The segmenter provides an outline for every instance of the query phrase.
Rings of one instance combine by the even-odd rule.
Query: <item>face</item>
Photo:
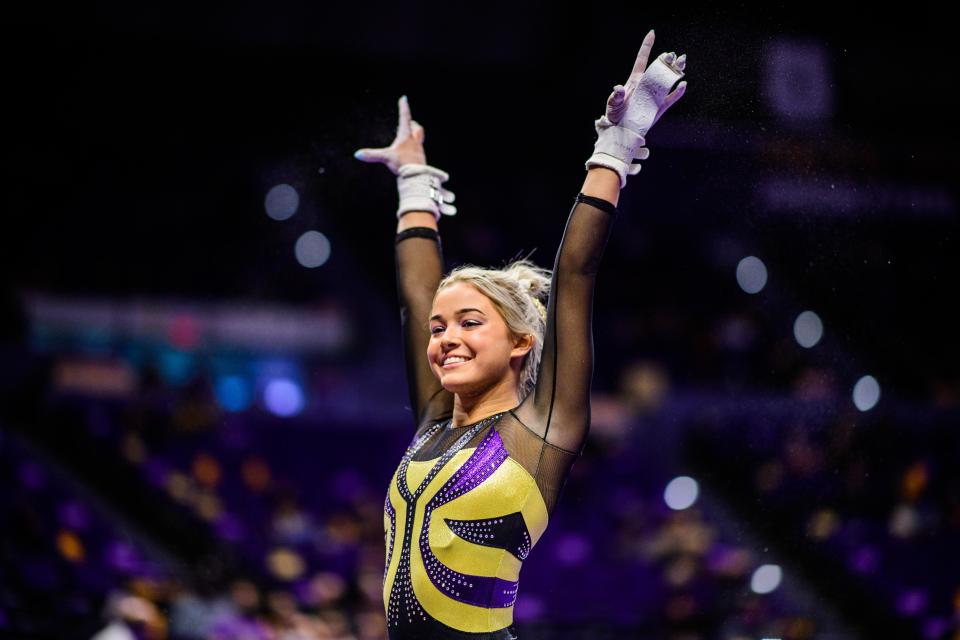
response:
[[[517,340],[512,339],[505,321],[489,299],[471,284],[459,282],[439,290],[434,300],[429,328],[431,334],[427,354],[432,369],[447,391],[465,394],[481,392],[497,384],[514,384],[524,357],[533,344],[527,336]],[[443,362],[451,356],[461,356],[464,360]]]

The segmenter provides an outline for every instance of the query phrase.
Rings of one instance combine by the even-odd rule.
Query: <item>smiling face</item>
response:
[[[431,337],[428,345],[427,354],[432,369],[445,389],[451,392],[470,395],[478,394],[496,385],[516,385],[523,358],[532,346],[528,339],[514,340],[502,316],[487,296],[472,285],[464,282],[457,282],[440,290],[436,295],[431,313],[430,328]],[[458,355],[465,360],[451,358]]]

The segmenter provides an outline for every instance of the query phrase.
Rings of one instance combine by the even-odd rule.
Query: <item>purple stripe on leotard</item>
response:
[[[436,508],[456,498],[482,483],[499,467],[508,456],[499,435],[495,430],[491,430],[464,465],[450,478],[429,503],[428,507]]]
[[[496,429],[492,429],[471,456],[434,496],[426,506],[424,520],[419,543],[422,556],[427,573],[435,587],[450,598],[469,604],[489,608],[501,608],[513,606],[518,590],[518,582],[504,580],[496,577],[476,576],[456,572],[443,564],[433,553],[429,546],[429,530],[432,510],[462,495],[486,481],[507,458],[508,454]]]

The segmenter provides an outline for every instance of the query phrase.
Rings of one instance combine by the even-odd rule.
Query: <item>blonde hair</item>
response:
[[[552,272],[536,265],[526,258],[513,261],[500,269],[483,268],[468,264],[457,267],[441,280],[436,293],[446,287],[461,282],[474,286],[489,299],[503,318],[513,339],[517,339],[524,335],[531,335],[535,343],[525,357],[518,383],[518,394],[521,401],[533,390],[539,369],[546,326],[546,304],[550,291]]]

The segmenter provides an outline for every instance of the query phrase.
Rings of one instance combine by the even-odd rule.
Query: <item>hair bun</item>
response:
[[[533,298],[538,298],[543,293],[541,284],[536,280],[529,278],[519,278],[518,283],[521,289],[528,292]]]

